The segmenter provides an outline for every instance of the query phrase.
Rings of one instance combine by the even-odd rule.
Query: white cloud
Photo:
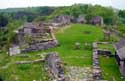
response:
[[[8,8],[12,7],[10,8],[15,7],[24,7],[39,6],[65,6],[63,5],[67,6],[65,5],[71,5],[75,3],[79,3],[92,4],[99,4],[105,6],[111,6],[115,8],[124,9],[125,9],[125,5],[123,4],[125,4],[125,0],[0,0],[0,8]]]

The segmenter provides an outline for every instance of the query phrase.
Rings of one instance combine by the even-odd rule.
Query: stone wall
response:
[[[109,42],[94,42],[93,45],[93,81],[106,81],[108,80],[103,80],[102,73],[99,62],[99,55],[110,56],[112,55],[110,51],[106,50],[102,50],[97,48],[98,46],[98,44],[112,44]]]
[[[20,50],[19,46],[15,46],[15,45],[9,48],[9,56],[11,56],[15,55],[20,54],[21,51]]]
[[[13,55],[11,54],[15,55],[20,53],[18,50],[21,50],[21,52],[28,52],[38,50],[44,50],[54,47],[58,45],[58,41],[57,41],[55,36],[53,32],[53,27],[49,26],[45,27],[47,26],[42,25],[42,26],[40,25],[38,26],[31,23],[27,23],[29,24],[26,24],[26,26],[24,26],[21,28],[17,30],[16,35],[14,39],[13,44],[15,44],[19,46],[19,47],[18,49],[15,47],[13,47],[9,49],[10,55]],[[25,31],[23,30],[27,30],[28,28],[28,31]]]
[[[46,41],[42,42],[44,41],[36,42],[35,42],[29,45],[30,46],[26,48],[21,51],[22,52],[28,52],[38,50],[45,50],[50,48],[55,47],[58,45],[58,41],[56,40],[47,40],[49,41]]]
[[[48,54],[45,59],[46,65],[48,69],[49,73],[50,74],[52,79],[55,81],[66,81],[64,74],[64,70],[62,66],[62,63],[58,55],[57,54],[57,53],[52,52]]]
[[[14,63],[19,64],[30,64],[35,63],[44,62],[46,60],[42,59],[37,59],[33,61],[17,61]]]
[[[94,81],[101,80],[102,80],[102,75],[101,70],[99,64],[99,57],[97,51],[97,43],[95,41],[93,44],[93,77]]]

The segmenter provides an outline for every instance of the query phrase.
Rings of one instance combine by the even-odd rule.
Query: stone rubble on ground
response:
[[[35,63],[44,62],[44,59],[35,59],[37,60],[29,61],[16,61],[15,64],[30,64]]]
[[[106,80],[102,80],[102,73],[99,63],[99,57],[98,53],[97,44],[99,44],[101,42],[97,43],[99,42],[94,42],[93,45],[93,72],[92,70],[93,76],[93,81],[108,81]],[[107,44],[107,42],[102,42],[105,43]]]
[[[93,44],[93,79],[96,81],[97,80],[101,80],[102,79],[100,66],[99,65],[99,57],[97,51],[97,43],[95,41]]]
[[[66,75],[69,79],[69,81],[93,81],[92,78],[92,69],[89,67],[80,67],[72,66],[70,67],[66,67],[67,72]]]
[[[35,42],[29,46],[29,47],[22,50],[21,52],[27,52],[39,50],[44,50],[55,47],[58,45],[58,41],[56,40],[49,40],[51,41],[42,42],[44,41],[36,42]]]

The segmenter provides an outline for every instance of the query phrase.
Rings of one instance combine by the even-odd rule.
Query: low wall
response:
[[[97,43],[95,41],[93,44],[93,80],[95,81],[100,80],[98,81],[102,80],[102,75],[101,70],[99,64],[99,56],[97,52]]]
[[[53,80],[58,81],[66,81],[66,79],[64,75],[64,69],[63,69],[61,61],[58,55],[57,54],[52,52],[53,53],[49,53],[46,57],[45,60],[46,66],[48,69],[50,75]]]
[[[21,52],[27,52],[39,50],[44,50],[55,47],[58,45],[58,41],[56,40],[49,40],[47,41],[46,41],[42,42],[44,41],[38,42],[36,42],[30,45],[29,46],[29,47],[22,50]]]

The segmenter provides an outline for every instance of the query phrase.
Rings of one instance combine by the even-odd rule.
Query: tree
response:
[[[120,16],[118,17],[122,17],[125,18],[125,10],[119,10],[118,15]]]
[[[8,20],[5,16],[1,15],[0,16],[0,27],[4,27],[8,24]]]
[[[35,17],[33,15],[29,15],[28,17],[27,15],[27,22],[32,22],[33,21]]]
[[[37,10],[40,16],[46,16],[51,14],[54,10],[54,8],[52,7],[48,7],[44,6],[46,7],[38,7]]]
[[[37,22],[42,21],[47,21],[48,20],[48,16],[39,16],[33,20]]]
[[[99,5],[95,5],[95,6],[90,5],[87,10],[87,15],[86,16],[87,20],[89,20],[94,16],[99,16],[103,17],[105,25],[106,24],[113,24],[113,19],[118,19],[113,17],[117,17],[115,14],[114,10],[112,8],[108,7],[103,7]]]

